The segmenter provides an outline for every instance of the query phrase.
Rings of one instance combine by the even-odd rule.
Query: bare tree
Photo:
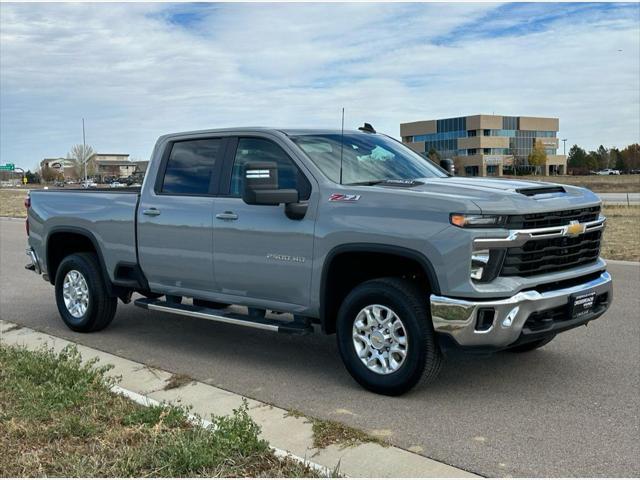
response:
[[[84,178],[84,166],[93,153],[95,153],[93,148],[89,145],[75,144],[67,155],[67,158],[73,161],[75,173],[78,178]],[[95,174],[95,166],[91,164],[87,164],[87,176],[90,177]]]

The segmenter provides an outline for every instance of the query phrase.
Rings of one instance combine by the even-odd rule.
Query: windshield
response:
[[[410,180],[421,178],[446,177],[445,173],[429,161],[398,142],[384,135],[370,134],[356,134],[352,133],[343,135],[337,134],[316,134],[292,136],[292,140],[301,148],[329,179],[339,184],[340,177],[341,137],[344,144],[342,150],[343,163],[342,184],[361,184],[373,183],[388,180]]]

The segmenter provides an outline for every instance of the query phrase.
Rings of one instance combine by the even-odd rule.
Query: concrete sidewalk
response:
[[[289,416],[287,411],[259,401],[247,399],[250,414],[262,430],[262,435],[271,446],[325,467],[331,471],[338,465],[340,474],[356,477],[477,477],[470,473],[393,446],[383,446],[376,443],[364,443],[345,448],[334,444],[320,450],[313,448],[313,435],[311,423],[303,417]],[[176,388],[164,390],[171,377],[171,373],[75,343],[84,360],[97,358],[99,365],[112,365],[111,376],[118,378],[118,386],[156,401],[192,406],[192,412],[207,420],[214,416],[228,415],[242,403],[243,396],[200,382],[192,381]],[[8,322],[0,320],[0,343],[25,347],[32,350],[47,346],[57,351],[74,343]]]

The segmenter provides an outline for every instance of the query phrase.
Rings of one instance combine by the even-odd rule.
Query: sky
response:
[[[560,137],[589,150],[601,145],[622,147],[640,140],[640,4],[538,3],[496,4],[469,3],[247,4],[214,3],[204,4],[24,4],[0,3],[0,162],[33,169],[42,158],[63,156],[82,139],[82,117],[86,118],[86,142],[102,153],[129,153],[133,159],[149,159],[156,138],[164,133],[223,127],[252,126],[340,128],[341,107],[345,107],[345,128],[355,128],[367,121],[379,131],[398,137],[401,122],[479,114],[492,114],[560,117]]]

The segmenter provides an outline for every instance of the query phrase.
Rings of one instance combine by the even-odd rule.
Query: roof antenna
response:
[[[340,165],[339,182],[342,186],[343,180],[343,159],[344,137],[344,112],[345,110],[343,106],[342,108],[342,112],[341,133],[341,139],[340,160]]]

